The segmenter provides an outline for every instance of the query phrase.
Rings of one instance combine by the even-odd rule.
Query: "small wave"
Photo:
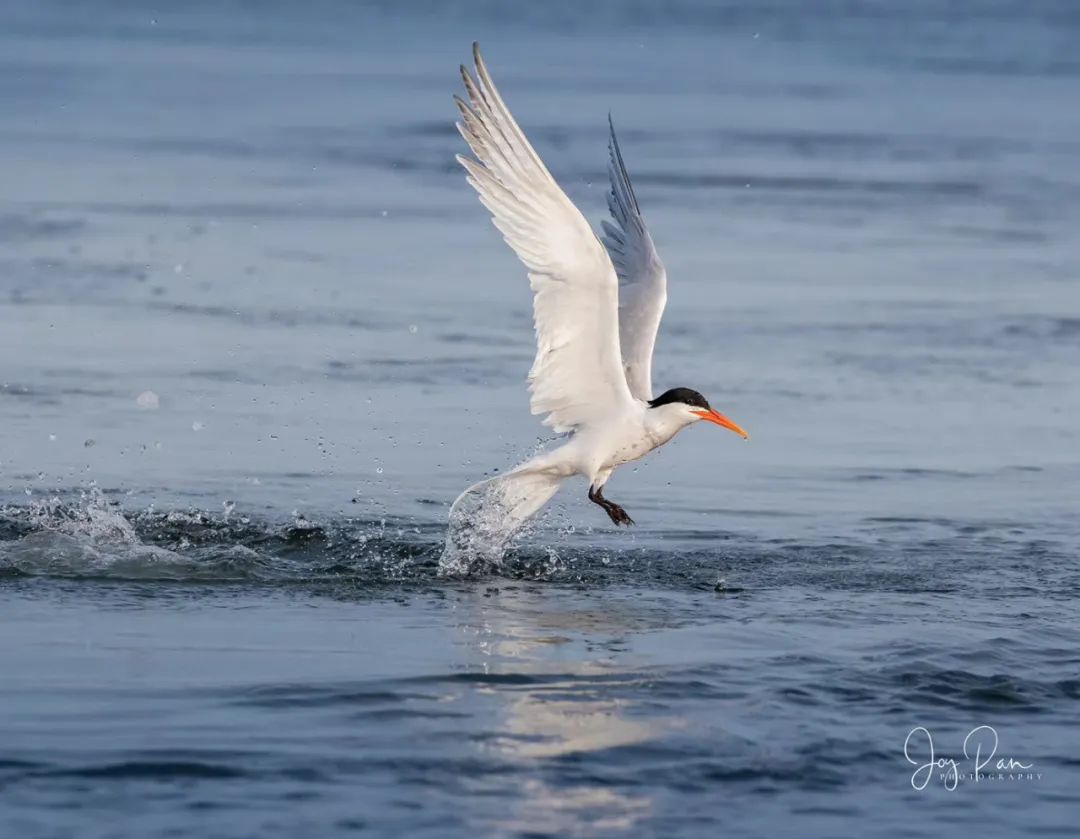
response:
[[[894,692],[902,694],[904,703],[952,706],[962,710],[1002,713],[1034,713],[1056,705],[1063,699],[1074,700],[1080,691],[1080,681],[1073,679],[1042,681],[1002,673],[980,674],[958,669],[943,669],[927,666],[902,668],[887,675]]]
[[[72,237],[82,233],[86,227],[86,222],[81,219],[65,219],[40,217],[35,213],[22,214],[2,213],[0,217],[0,242],[11,243],[23,243],[41,240]]]
[[[125,513],[96,486],[83,493],[75,504],[56,497],[24,507],[0,508],[0,570],[0,574],[85,578],[206,582],[252,581],[277,582],[342,578],[365,569],[387,579],[407,577],[406,567],[416,552],[414,544],[387,538],[385,523],[327,529],[299,517],[275,527],[245,518],[230,522],[230,512],[218,517],[199,511]]]
[[[155,761],[139,760],[46,771],[45,775],[93,779],[116,780],[144,780],[209,779],[230,779],[244,777],[247,773],[241,769],[217,763],[186,761]]]
[[[95,487],[72,499],[54,498],[22,506],[0,506],[0,577],[54,577],[77,579],[314,586],[329,596],[354,597],[365,589],[408,586],[443,588],[501,579],[596,587],[625,586],[704,592],[731,598],[755,597],[756,593],[802,585],[816,591],[934,593],[959,590],[1007,598],[1031,592],[1035,579],[1043,592],[1067,599],[1080,591],[1073,567],[1075,536],[1070,532],[1035,539],[1030,527],[1015,521],[884,516],[865,518],[843,537],[813,541],[721,531],[657,529],[636,531],[633,539],[618,538],[605,531],[577,530],[566,522],[558,506],[546,510],[510,541],[496,563],[477,554],[449,575],[442,559],[448,529],[436,512],[437,521],[340,517],[316,522],[297,515],[276,521],[240,514],[231,503],[216,513],[193,509],[126,511]]]

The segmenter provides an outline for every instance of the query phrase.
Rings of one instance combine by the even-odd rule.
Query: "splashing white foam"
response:
[[[474,487],[464,493],[451,509],[446,540],[439,564],[440,576],[460,576],[501,570],[505,556],[521,539],[534,531],[539,520],[533,517],[558,489],[561,479],[544,473],[512,472]]]
[[[178,577],[191,564],[175,552],[142,543],[131,523],[96,485],[80,493],[79,504],[67,503],[57,497],[34,502],[29,510],[29,520],[35,530],[15,542],[0,544],[0,558],[6,566],[28,574],[44,574],[66,576],[87,576],[104,575],[134,578],[169,579]]]
[[[502,503],[497,485],[492,483],[471,494],[455,505],[450,514],[447,535],[438,570],[440,577],[459,577],[498,569],[507,551],[525,528],[515,529],[507,525],[507,511]]]
[[[541,454],[552,441],[540,439],[531,458],[517,467],[466,489],[451,506],[446,540],[438,569],[440,576],[455,577],[486,572],[498,572],[508,551],[535,527],[534,517],[559,489],[564,477],[551,469],[543,462]]]
[[[93,485],[80,493],[80,504],[72,505],[55,496],[31,504],[29,518],[32,524],[40,530],[88,539],[99,543],[130,544],[139,543],[135,530],[116,505],[112,504],[98,486]]]

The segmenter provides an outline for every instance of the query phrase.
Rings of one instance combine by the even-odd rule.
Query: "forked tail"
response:
[[[461,493],[451,506],[446,544],[439,565],[440,574],[462,575],[485,565],[497,565],[513,539],[532,516],[536,514],[555,494],[565,477],[546,466],[541,458],[535,458],[509,472],[474,484]]]

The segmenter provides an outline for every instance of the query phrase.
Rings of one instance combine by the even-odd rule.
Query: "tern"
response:
[[[546,414],[543,424],[569,436],[565,443],[509,471],[466,488],[451,507],[451,521],[462,501],[472,492],[485,488],[498,504],[500,520],[508,528],[516,527],[537,512],[554,494],[565,479],[580,475],[588,479],[588,499],[603,508],[615,525],[633,525],[633,520],[622,507],[604,496],[603,489],[617,466],[639,459],[671,440],[680,430],[704,420],[749,438],[739,425],[713,408],[700,392],[686,387],[671,388],[654,399],[651,376],[653,350],[667,295],[667,275],[640,210],[609,115],[609,209],[613,220],[603,222],[601,239],[556,182],[504,103],[474,42],[475,78],[463,64],[460,69],[468,99],[453,97],[462,117],[456,126],[476,157],[456,156],[506,242],[526,266],[534,299],[534,320],[537,350],[529,376],[532,415]]]

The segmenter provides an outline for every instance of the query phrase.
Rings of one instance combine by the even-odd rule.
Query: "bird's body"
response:
[[[602,417],[575,433],[568,442],[550,453],[554,463],[562,463],[567,475],[582,475],[588,478],[592,486],[601,487],[616,467],[641,458],[673,438],[686,424],[683,417],[648,408],[649,404],[635,399],[630,405],[608,417]]]
[[[579,474],[588,480],[588,498],[603,507],[615,524],[633,524],[622,508],[603,497],[602,489],[616,467],[640,458],[669,441],[680,429],[704,419],[748,436],[737,425],[711,408],[701,393],[685,388],[670,389],[655,400],[652,395],[651,362],[657,332],[667,297],[667,276],[644,222],[612,126],[609,143],[611,188],[608,203],[613,220],[603,222],[603,242],[559,187],[506,108],[474,44],[476,78],[461,67],[469,103],[455,97],[463,118],[458,127],[476,157],[457,156],[482,202],[492,213],[494,224],[527,267],[533,291],[537,354],[529,376],[532,414],[547,414],[544,424],[571,435],[565,443],[504,474],[472,486],[455,501],[451,516],[466,496],[482,488],[487,489],[507,529],[516,528],[545,504],[565,479]]]

